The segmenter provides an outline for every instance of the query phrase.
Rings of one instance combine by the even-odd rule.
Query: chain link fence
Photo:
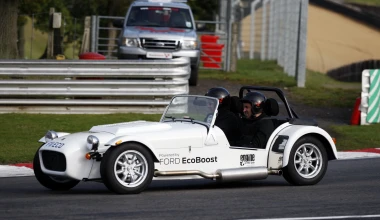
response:
[[[288,75],[296,78],[298,87],[305,87],[306,61],[306,52],[308,9],[309,0],[235,0],[232,2],[233,16],[232,15],[233,22],[238,22],[238,38],[237,45],[231,45],[237,48],[237,52],[236,56],[240,59],[244,58],[248,59],[273,60],[277,61],[277,64],[281,66]]]

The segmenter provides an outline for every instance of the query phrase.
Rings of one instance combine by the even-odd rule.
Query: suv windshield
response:
[[[167,7],[140,7],[134,6],[131,10],[127,22],[127,26],[138,26],[161,27],[182,28],[187,29],[193,29],[193,25],[189,10],[190,9]]]
[[[209,97],[199,96],[178,96],[173,98],[162,119],[163,122],[172,121],[183,121],[188,120],[194,122],[204,123],[210,125],[214,116],[214,114],[218,104],[218,100]]]

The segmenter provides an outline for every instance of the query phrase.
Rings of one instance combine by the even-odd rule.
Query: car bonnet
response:
[[[113,134],[116,136],[138,133],[150,132],[167,130],[171,128],[171,126],[167,124],[156,122],[138,121],[134,121],[132,122],[120,123],[95,126],[90,129],[90,132],[104,132]]]

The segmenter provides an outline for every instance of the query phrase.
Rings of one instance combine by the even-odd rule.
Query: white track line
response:
[[[331,219],[338,219],[361,218],[379,218],[380,216],[380,215],[354,215],[350,216],[334,216],[316,217],[307,217],[289,218],[274,218],[256,219],[239,219],[242,220],[314,220]]]

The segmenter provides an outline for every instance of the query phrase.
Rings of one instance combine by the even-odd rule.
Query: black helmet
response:
[[[252,113],[255,114],[260,113],[264,107],[264,106],[266,99],[266,98],[262,93],[258,92],[249,92],[242,98],[242,102],[245,103],[250,103],[252,107]]]
[[[219,106],[229,106],[230,104],[230,94],[227,89],[226,89],[222,87],[216,87],[208,90],[208,91],[205,95],[205,96],[214,97],[218,99],[219,99]]]

